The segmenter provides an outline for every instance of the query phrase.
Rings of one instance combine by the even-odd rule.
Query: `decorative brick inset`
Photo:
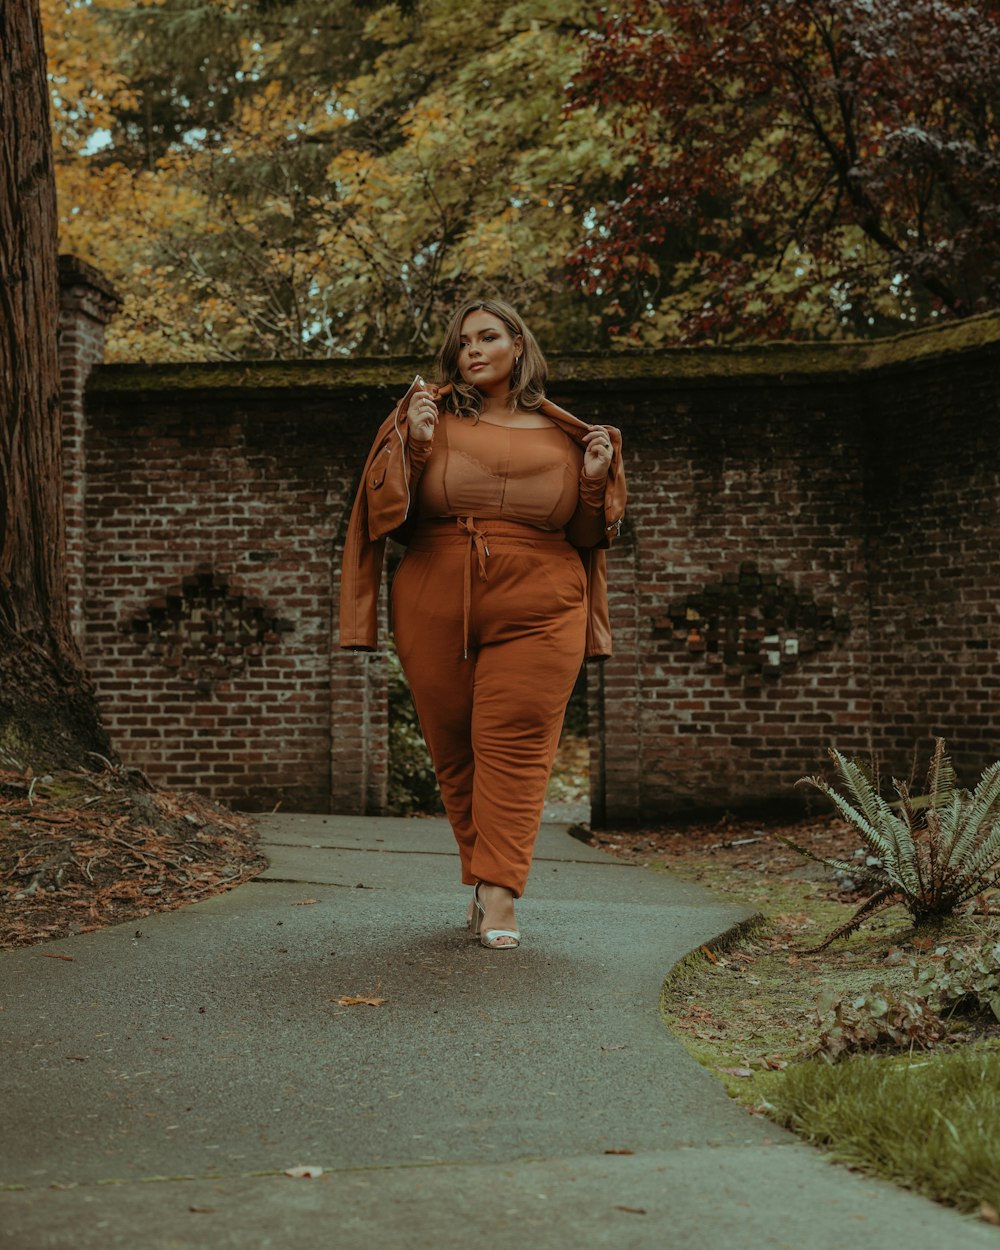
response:
[[[742,562],[738,572],[725,573],[721,580],[669,606],[666,616],[654,618],[654,635],[668,632],[694,656],[703,656],[710,668],[722,667],[727,677],[747,677],[750,685],[758,684],[761,676],[773,679],[793,669],[802,658],[846,640],[852,626],[846,614],[838,614],[829,602],[817,602],[810,590],[797,588],[792,582],[774,573],[762,573],[754,561]]]
[[[177,670],[179,678],[194,682],[199,691],[209,693],[214,682],[230,680],[261,661],[265,646],[277,643],[282,633],[294,630],[294,622],[281,618],[274,609],[253,598],[231,590],[226,576],[204,566],[162,597],[151,600],[146,609],[132,617],[127,627],[146,643],[148,654],[159,658],[166,667]]]

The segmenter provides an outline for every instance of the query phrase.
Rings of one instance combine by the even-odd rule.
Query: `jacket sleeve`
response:
[[[385,543],[384,539],[373,541],[368,536],[366,497],[367,465],[357,490],[346,533],[341,571],[339,614],[339,646],[344,649],[374,651],[378,640],[378,600],[381,582]]]
[[[374,541],[392,534],[412,518],[417,485],[433,444],[410,441],[407,417],[410,398],[416,387],[412,386],[392,414],[388,429],[370,456],[365,475],[365,486],[369,537]]]
[[[347,649],[371,651],[377,648],[378,599],[381,585],[385,538],[399,530],[405,521],[426,456],[421,445],[411,455],[406,417],[410,395],[416,390],[416,381],[380,428],[365,464],[357,490],[346,534],[341,574],[339,647]]]
[[[604,508],[605,536],[602,546],[610,546],[620,533],[622,522],[624,518],[627,500],[627,489],[624,469],[621,432],[614,426],[605,426],[612,445],[612,459],[605,485]]]
[[[606,544],[605,511],[605,492],[606,484],[603,478],[589,478],[582,469],[579,478],[579,501],[575,512],[566,526],[566,534],[570,543],[579,548],[591,548]]]
[[[609,548],[619,533],[624,516],[627,499],[627,491],[622,458],[622,440],[620,431],[612,426],[604,426],[612,445],[612,458],[607,476],[603,481],[588,478],[581,471],[580,488],[580,505],[567,527],[567,536],[574,545],[582,549]]]

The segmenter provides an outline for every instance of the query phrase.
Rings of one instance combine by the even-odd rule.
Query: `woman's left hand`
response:
[[[604,427],[594,425],[584,437],[585,450],[584,461],[584,474],[590,478],[602,478],[607,476],[613,455],[610,437]]]

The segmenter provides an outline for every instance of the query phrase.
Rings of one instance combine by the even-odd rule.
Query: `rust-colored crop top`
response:
[[[409,442],[412,482],[416,487],[417,514],[420,519],[458,516],[519,521],[550,532],[565,529],[567,538],[578,547],[593,547],[604,539],[604,480],[588,478],[582,471],[584,451],[556,425],[539,428],[509,426],[443,412],[431,443]]]

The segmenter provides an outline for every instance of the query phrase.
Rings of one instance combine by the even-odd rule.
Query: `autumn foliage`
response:
[[[885,333],[937,318],[961,316],[1000,304],[998,107],[1000,0],[630,0],[606,9],[588,0],[359,2],[348,0],[42,0],[50,59],[62,246],[103,269],[125,295],[125,309],[110,331],[110,356],[121,359],[428,353],[453,302],[473,292],[504,297],[519,306],[549,348]]]
[[[580,287],[605,301],[627,337],[647,342],[874,332],[943,316],[963,315],[1000,304],[1000,6],[993,0],[681,0],[634,0],[606,12],[589,41],[587,58],[572,87],[575,107],[615,109],[615,143],[629,154],[622,186],[597,215],[572,259]]]
[[[62,245],[104,270],[125,295],[125,309],[110,330],[110,356],[120,359],[286,356],[430,352],[455,301],[472,290],[513,300],[548,344],[588,345],[592,331],[587,300],[566,283],[564,257],[577,241],[582,213],[605,190],[611,126],[588,113],[563,114],[564,85],[580,62],[582,33],[597,12],[594,4],[548,1],[490,6],[483,0],[361,5],[352,0],[278,0],[264,4],[217,0],[111,0],[98,6],[74,0],[45,0],[56,108]]]

